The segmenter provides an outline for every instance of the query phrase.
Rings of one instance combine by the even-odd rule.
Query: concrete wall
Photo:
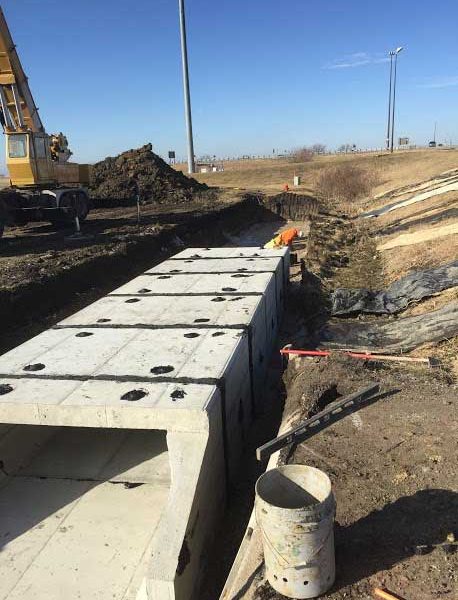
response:
[[[238,466],[253,416],[262,404],[263,382],[281,317],[289,269],[289,252],[246,248],[190,249],[150,270],[0,358],[0,439],[0,457],[8,467],[0,476],[0,504],[4,504],[5,521],[0,520],[0,530],[24,531],[21,538],[37,549],[41,543],[36,528],[21,521],[21,515],[34,510],[43,481],[58,479],[42,515],[48,552],[29,555],[33,567],[10,576],[5,598],[31,600],[58,596],[70,564],[79,566],[79,578],[66,585],[75,597],[79,595],[124,600],[188,600],[197,596],[204,563],[203,559],[224,507],[227,486],[236,479]],[[133,531],[126,531],[126,549],[135,528],[144,521],[146,536],[135,535],[137,542],[125,559],[129,573],[111,570],[104,545],[88,563],[83,534],[94,536],[94,546],[107,535],[108,548],[114,543],[99,506],[104,497],[109,504],[129,503],[125,518]],[[67,538],[73,562],[60,555],[60,537],[51,526],[53,500],[70,484],[79,502],[69,504],[68,517],[75,530]],[[121,497],[115,483],[144,486],[135,520],[129,519],[136,494]],[[130,433],[129,443],[110,469],[105,468],[110,446]],[[31,505],[24,505],[22,513],[14,509],[15,499],[26,484]],[[156,436],[165,445],[159,456],[144,457],[140,449],[154,447]],[[9,559],[18,559],[22,551],[16,535],[8,543]],[[81,473],[94,484],[81,487]],[[49,562],[60,564],[58,572],[49,572]],[[8,567],[0,553],[0,572]],[[117,559],[124,553],[124,547],[116,553]],[[14,451],[19,444],[24,452]]]

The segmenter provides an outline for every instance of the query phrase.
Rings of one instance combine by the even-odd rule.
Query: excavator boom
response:
[[[29,131],[44,134],[45,130],[28,84],[28,80],[25,74],[2,9],[0,8],[0,105],[3,115],[2,123],[6,132],[14,132]]]

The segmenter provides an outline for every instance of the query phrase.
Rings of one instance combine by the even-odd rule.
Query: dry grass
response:
[[[418,270],[438,266],[453,261],[457,255],[457,249],[456,236],[449,236],[433,240],[408,246],[395,248],[383,252],[384,271],[386,282],[390,283],[402,277],[413,270]],[[452,243],[452,237],[455,237],[455,243]]]
[[[319,197],[328,205],[337,206],[351,204],[356,200],[369,196],[373,188],[378,181],[377,172],[373,169],[369,169],[357,164],[350,164],[333,165],[323,169],[320,173],[317,180],[316,186]]]
[[[312,161],[305,163],[294,163],[288,158],[229,161],[224,163],[224,172],[196,174],[196,179],[209,185],[227,188],[258,189],[268,193],[276,193],[282,190],[286,182],[292,187],[294,174],[302,177],[302,186],[293,189],[303,193],[315,193],[319,173],[323,168],[339,164],[355,164],[368,169],[374,169],[380,174],[381,180],[374,190],[374,194],[383,192],[393,188],[422,180],[444,171],[458,166],[458,150],[431,150],[404,151],[380,155],[375,154],[319,156],[315,155]],[[186,172],[186,165],[180,164],[175,167]]]

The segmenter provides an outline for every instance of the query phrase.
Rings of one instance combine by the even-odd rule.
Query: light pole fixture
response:
[[[396,92],[397,70],[397,58],[399,54],[403,49],[403,47],[398,47],[394,52],[394,68],[393,91],[392,111],[391,124],[391,145],[390,150],[392,154],[394,150],[394,136],[395,114]]]
[[[188,61],[186,31],[186,26],[184,0],[178,0],[179,6],[180,25],[181,47],[182,61],[183,81],[185,112],[187,135],[188,173],[191,174],[195,172],[194,148],[193,139],[190,93]]]
[[[393,57],[395,53],[394,51],[389,52],[390,61],[390,65],[389,88],[389,92],[388,115],[387,124],[386,147],[387,152],[390,147],[390,140],[391,118],[391,109],[392,87],[392,79],[393,61]]]

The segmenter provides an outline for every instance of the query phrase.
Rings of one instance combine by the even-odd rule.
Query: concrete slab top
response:
[[[186,380],[190,383],[202,381],[206,378],[218,380],[223,376],[229,364],[239,352],[247,351],[247,334],[239,330],[216,330],[189,331],[185,329],[171,329],[161,330],[132,328],[128,329],[117,328],[103,329],[88,327],[81,331],[73,329],[55,329],[46,331],[0,357],[0,375],[60,377],[66,379],[74,377],[81,378],[106,378],[120,381],[127,380],[154,381],[159,379],[176,380]]]
[[[218,273],[206,275],[192,274],[193,273],[179,275],[169,274],[152,274],[139,276],[113,291],[110,295],[125,294],[129,295],[133,294],[170,295],[176,296],[181,294],[196,295],[202,295],[207,294],[211,295],[230,294],[240,295],[251,294],[263,295],[270,286],[275,286],[275,275],[271,273],[241,273]]]
[[[189,296],[178,296],[172,298],[168,296],[133,296],[129,298],[122,296],[111,295],[101,299],[75,314],[59,323],[59,327],[72,326],[104,326],[108,327],[140,325],[154,327],[168,326],[197,327],[244,327],[250,324],[258,310],[262,310],[264,303],[263,296],[201,296],[197,297]]]
[[[35,425],[140,429],[156,429],[174,431],[202,431],[208,428],[207,414],[220,399],[220,392],[215,386],[206,384],[127,382],[90,380],[84,381],[75,380],[16,378],[0,377],[0,418],[0,422]]]
[[[252,246],[250,247],[240,247],[202,248],[187,248],[179,253],[172,257],[173,260],[178,259],[207,259],[230,258],[261,258],[284,257],[289,256],[289,248],[267,249],[260,247]]]
[[[147,273],[171,274],[190,273],[245,273],[268,272],[275,273],[283,268],[283,262],[281,257],[253,257],[251,258],[228,258],[224,260],[218,260],[184,259],[173,259],[165,261],[145,272]]]

